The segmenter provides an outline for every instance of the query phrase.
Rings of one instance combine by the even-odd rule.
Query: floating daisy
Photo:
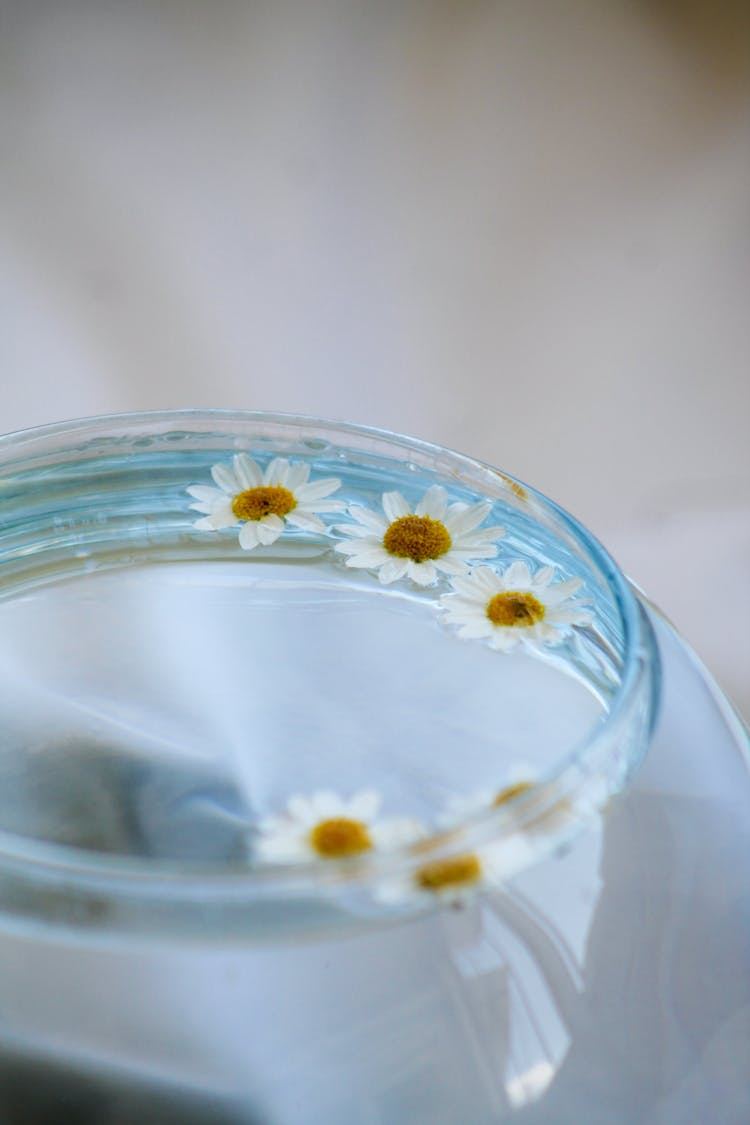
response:
[[[519,810],[524,832],[531,834],[554,833],[569,826],[574,816],[574,808],[565,797],[550,801],[549,792],[542,798],[542,790],[538,788],[540,771],[530,763],[518,762],[508,770],[502,786],[496,789],[487,788],[455,798],[450,802],[443,822],[449,826],[465,821],[475,815],[497,808],[509,807],[517,798],[524,797],[523,808]]]
[[[326,499],[341,486],[338,478],[326,478],[309,482],[310,466],[303,463],[290,464],[285,458],[274,458],[264,470],[244,452],[234,456],[232,465],[218,464],[212,467],[211,474],[218,487],[195,485],[186,491],[199,502],[190,506],[205,515],[193,524],[199,530],[219,530],[240,524],[239,541],[241,547],[247,550],[274,543],[282,533],[286,524],[307,531],[322,533],[326,528],[318,513],[340,511],[346,507],[344,501]]]
[[[420,587],[431,584],[440,572],[451,575],[466,573],[470,560],[492,558],[497,555],[496,541],[505,533],[502,527],[489,527],[477,530],[490,511],[490,502],[448,504],[446,489],[436,484],[429,489],[413,511],[400,492],[386,492],[382,499],[383,515],[360,506],[352,505],[348,510],[357,523],[340,526],[336,529],[350,538],[335,545],[335,551],[347,555],[346,566],[376,569],[384,585],[407,576]]]
[[[507,769],[502,785],[496,788],[484,788],[468,795],[455,796],[449,802],[442,822],[447,826],[452,826],[465,820],[477,813],[510,805],[515,799],[531,792],[536,786],[539,776],[539,772],[536,766],[530,763],[517,761]]]
[[[384,903],[397,903],[407,901],[438,901],[453,905],[461,904],[481,889],[498,885],[510,878],[528,864],[534,853],[533,847],[521,837],[510,837],[500,843],[474,851],[427,861],[405,876],[386,880],[376,889],[377,898]]]
[[[555,584],[553,567],[544,567],[533,575],[525,562],[515,561],[504,572],[481,566],[467,576],[453,579],[452,592],[439,599],[446,621],[459,626],[459,636],[466,638],[488,638],[492,647],[507,652],[522,644],[534,647],[559,644],[571,626],[591,624],[592,613],[583,600],[572,598],[584,583],[579,577]]]
[[[258,823],[257,857],[270,862],[293,862],[312,858],[325,860],[352,857],[376,849],[399,847],[418,840],[426,834],[420,822],[407,818],[378,818],[382,797],[374,790],[360,790],[347,801],[331,791],[322,790],[308,797],[297,795],[289,799],[285,814],[265,818]]]
[[[476,851],[427,862],[405,877],[386,881],[379,889],[378,896],[382,901],[398,902],[406,899],[430,897],[455,904],[463,901],[479,888],[498,884],[516,873],[527,864],[533,853],[532,842],[517,834]],[[453,798],[441,820],[446,828],[454,827],[476,814],[509,804],[516,798],[534,789],[538,772],[532,764],[517,762],[507,770],[503,786],[496,790],[489,789]]]

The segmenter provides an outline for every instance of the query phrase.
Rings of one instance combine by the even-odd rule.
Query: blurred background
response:
[[[306,412],[391,428],[471,453],[535,485],[582,519],[678,625],[738,705],[750,715],[750,253],[750,4],[728,0],[299,0],[0,0],[0,157],[3,201],[0,216],[0,430],[7,431],[76,416],[163,407],[214,406]]]

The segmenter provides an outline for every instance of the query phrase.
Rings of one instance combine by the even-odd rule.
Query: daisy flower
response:
[[[244,452],[234,456],[232,465],[218,464],[212,467],[211,474],[217,487],[194,485],[186,491],[199,502],[190,506],[204,516],[193,524],[199,530],[218,530],[240,524],[239,541],[241,547],[247,550],[274,543],[282,533],[286,523],[295,528],[318,533],[325,531],[325,526],[317,513],[339,511],[346,507],[343,501],[326,499],[341,486],[338,478],[326,478],[309,482],[310,466],[303,463],[290,464],[285,458],[274,458],[264,470]]]
[[[504,784],[498,789],[483,789],[472,794],[456,797],[450,802],[443,821],[447,827],[463,822],[477,814],[509,805],[517,798],[525,795],[529,797],[522,812],[524,832],[532,833],[548,833],[561,830],[569,825],[573,817],[573,807],[567,799],[562,798],[543,809],[539,807],[539,802],[530,796],[536,788],[539,781],[539,771],[533,764],[518,762],[508,770]]]
[[[507,805],[518,797],[531,791],[538,781],[539,771],[534,764],[519,761],[510,766],[506,772],[503,785],[495,789],[485,788],[468,795],[454,796],[449,802],[442,822],[447,827],[453,826],[476,814],[494,807],[498,808]]]
[[[413,898],[425,900],[431,898],[455,904],[463,901],[481,887],[500,883],[525,866],[533,852],[530,842],[517,835],[474,852],[429,861],[406,876],[386,881],[378,890],[378,898],[385,902],[397,902]],[[452,799],[441,821],[446,828],[454,827],[474,815],[508,803],[518,796],[533,789],[538,772],[532,764],[518,762],[508,769],[503,787],[495,791],[489,789]]]
[[[453,579],[452,592],[439,599],[446,621],[459,626],[459,636],[466,638],[488,638],[492,648],[507,652],[522,644],[532,647],[560,644],[571,626],[591,624],[592,615],[584,600],[571,597],[583,584],[582,578],[574,578],[564,582],[553,583],[554,571],[551,567],[540,568],[533,576],[526,562],[516,561],[509,565],[504,572],[481,566],[467,576]]]
[[[436,484],[428,490],[413,512],[400,492],[386,492],[382,498],[383,515],[355,505],[349,507],[349,513],[358,523],[340,526],[336,529],[350,538],[335,545],[336,551],[347,556],[346,566],[377,569],[381,583],[388,584],[406,576],[420,586],[430,585],[440,572],[459,576],[467,571],[470,560],[492,558],[497,555],[496,541],[505,533],[502,527],[489,527],[477,530],[490,511],[491,503],[482,501],[471,505],[460,503],[448,504],[446,489]]]
[[[521,837],[511,837],[497,844],[461,854],[427,861],[405,876],[384,881],[376,890],[377,899],[384,903],[397,903],[409,901],[426,903],[430,901],[458,905],[464,902],[480,889],[498,885],[511,877],[528,864],[534,853],[533,847]]]
[[[374,790],[360,790],[347,801],[331,791],[323,790],[308,796],[295,795],[289,799],[285,814],[265,818],[259,822],[256,849],[259,859],[271,862],[292,862],[310,859],[334,859],[351,857],[379,848],[394,848],[414,842],[426,834],[420,822],[406,818],[378,818],[382,797]]]

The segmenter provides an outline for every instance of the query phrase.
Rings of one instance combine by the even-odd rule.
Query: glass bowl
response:
[[[4,915],[13,925],[68,928],[111,939],[130,936],[273,941],[374,926],[462,902],[567,845],[626,783],[648,746],[658,697],[658,666],[650,625],[625,580],[600,544],[565,511],[510,475],[434,445],[360,426],[260,412],[176,411],[74,421],[0,438],[0,563],[3,750],[0,765],[0,883]]]

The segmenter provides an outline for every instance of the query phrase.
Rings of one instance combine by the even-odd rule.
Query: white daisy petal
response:
[[[358,554],[345,558],[345,566],[354,569],[376,569],[384,563],[379,554],[373,553],[372,555]]]
[[[261,545],[269,545],[275,542],[280,536],[284,529],[284,520],[276,515],[264,516],[261,520],[256,521],[257,534],[258,540]]]
[[[468,561],[456,557],[455,553],[451,553],[450,555],[434,560],[434,565],[437,570],[449,575],[459,576],[465,574],[468,568]]]
[[[307,502],[321,499],[328,496],[340,488],[341,484],[340,480],[336,478],[323,478],[297,487],[294,491],[299,500]]]
[[[394,559],[389,557],[386,561],[380,563],[379,579],[382,584],[389,584],[405,576],[407,573],[409,565],[409,560],[403,559]]]
[[[392,523],[399,519],[411,514],[408,504],[402,494],[396,491],[384,493],[382,500],[383,509],[388,519]]]
[[[415,509],[415,514],[422,516],[426,516],[444,523],[447,509],[447,493],[444,487],[437,485],[433,485],[428,489],[423,498],[417,505]]]
[[[478,615],[478,609],[482,610],[481,617],[486,617],[487,596],[483,594],[478,597],[457,592],[445,595],[439,600],[440,607],[444,609],[448,618],[452,620],[472,620]],[[456,589],[458,581],[470,582],[471,578],[465,580],[459,579],[452,580],[452,587]]]
[[[358,505],[350,505],[348,509],[350,515],[362,525],[369,529],[382,535],[388,529],[388,521],[381,515],[368,509]],[[342,525],[338,530],[345,532],[348,530],[347,525]]]
[[[494,540],[498,540],[502,538],[506,535],[506,529],[500,525],[490,525],[492,526],[479,528],[475,535],[484,538],[490,538]],[[470,540],[474,538],[474,535],[466,537]]]
[[[306,486],[310,472],[310,466],[303,462],[297,462],[290,465],[287,473],[286,486],[289,490],[299,497],[301,489]]]
[[[372,568],[382,566],[392,561],[383,548],[375,544],[364,546],[357,545],[359,551],[350,553],[350,557],[346,561],[347,566],[355,568]],[[345,544],[336,544],[335,549],[341,553],[345,553]]]
[[[258,524],[255,522],[248,522],[242,525],[239,534],[239,542],[241,549],[250,550],[258,546],[260,541],[257,533]]]
[[[263,475],[263,484],[266,486],[286,487],[289,470],[289,463],[287,459],[279,457],[274,457],[267,467]]]
[[[583,580],[579,578],[574,578],[567,581],[559,583],[547,591],[545,599],[550,604],[558,604],[576,593],[583,586]]]
[[[198,530],[203,530],[210,531],[217,530],[211,516],[206,516],[193,523],[193,527]]]
[[[291,525],[307,531],[320,532],[325,531],[325,526],[322,520],[317,516],[300,508],[298,508],[288,513],[285,517],[286,522]]]
[[[477,600],[477,594],[476,587],[478,584],[478,576],[481,570],[474,570],[470,578],[462,577],[458,577],[452,582],[451,587],[453,593],[443,596],[440,600],[441,605],[448,609],[456,603],[459,596],[463,596],[473,602]]]
[[[334,530],[341,534],[345,534],[355,539],[364,539],[366,538],[378,543],[382,541],[382,536],[378,536],[374,535],[372,529],[359,524],[351,523],[344,525],[334,525]]]
[[[188,494],[203,503],[212,504],[219,500],[226,501],[226,494],[223,490],[208,486],[195,485],[187,488]]]
[[[505,588],[509,589],[515,586],[520,587],[529,586],[531,583],[531,573],[527,563],[519,560],[514,562],[506,569],[504,577]]]
[[[487,516],[492,506],[489,502],[481,502],[470,506],[459,504],[452,505],[443,521],[451,534],[463,536],[477,528]],[[486,529],[488,533],[499,529]]]
[[[262,472],[256,462],[245,453],[238,453],[233,460],[234,473],[241,488],[245,490],[262,485],[263,481],[263,477]]]
[[[535,588],[540,587],[546,588],[554,578],[554,568],[550,566],[545,566],[536,571],[533,577],[533,584]],[[582,579],[577,579],[579,587],[582,583]],[[558,592],[563,584],[558,584],[557,588]]]
[[[505,533],[503,527],[492,527],[490,528],[481,528],[477,531],[464,534],[460,537],[460,543],[462,547],[466,549],[485,546],[490,546],[496,550],[497,548],[497,542]]]
[[[225,497],[225,503],[215,506],[207,518],[210,527],[214,530],[220,530],[224,528],[236,525],[238,521],[232,510],[231,503],[227,502]],[[198,521],[199,524],[204,521]]]
[[[410,559],[406,560],[407,566],[407,574],[418,586],[425,587],[435,581],[437,574],[434,563],[428,560],[428,561],[417,563]]]
[[[359,540],[347,541],[341,541],[334,544],[334,549],[337,553],[349,555],[356,557],[368,554],[370,552],[378,552],[378,557],[380,557],[381,547],[371,536]],[[384,561],[381,557],[380,561]]]
[[[211,475],[218,486],[226,493],[235,494],[242,490],[242,486],[231,469],[227,466],[222,464],[216,464],[211,469]]]
[[[475,587],[474,596],[484,603],[484,593],[491,597],[503,589],[503,583],[497,572],[488,567],[483,566],[473,571],[470,580],[462,585],[461,592],[471,596],[469,592],[474,585]],[[458,583],[454,584],[458,590]]]

